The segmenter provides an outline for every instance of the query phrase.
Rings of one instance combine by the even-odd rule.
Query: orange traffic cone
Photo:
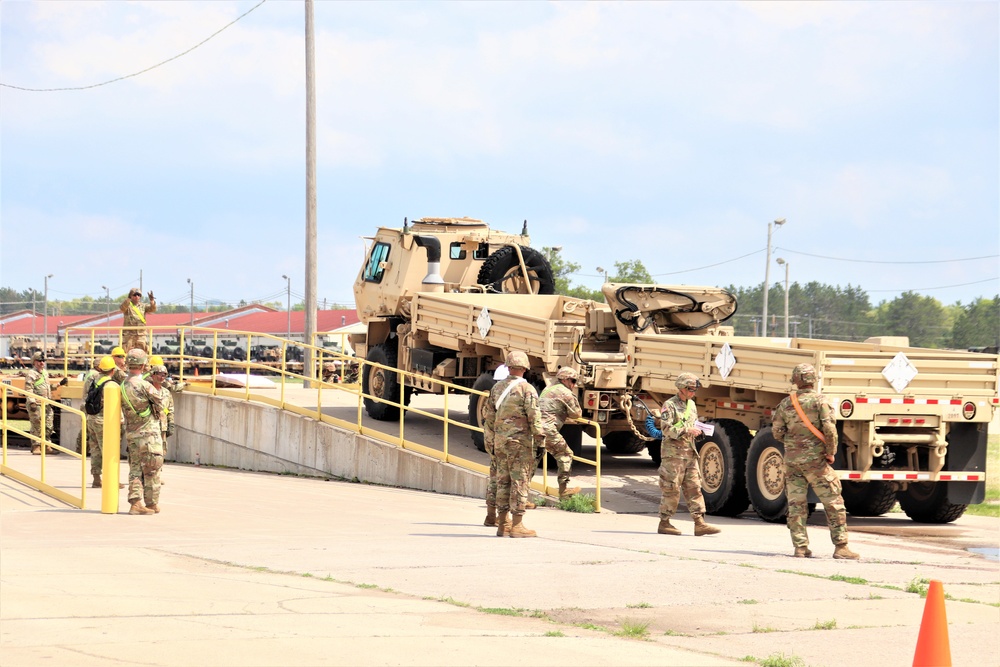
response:
[[[936,580],[930,582],[914,657],[913,667],[951,667],[950,646],[942,583]]]

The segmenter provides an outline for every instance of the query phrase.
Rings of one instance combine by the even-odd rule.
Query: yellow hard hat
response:
[[[164,364],[162,357],[158,355],[153,355],[148,358],[148,363],[151,367],[156,366],[163,366]]]
[[[112,357],[116,357],[118,356],[125,357],[126,353],[124,349],[120,346],[116,346],[111,353]]]
[[[116,364],[111,356],[104,356],[100,361],[97,368],[101,371],[105,372],[116,368]]]

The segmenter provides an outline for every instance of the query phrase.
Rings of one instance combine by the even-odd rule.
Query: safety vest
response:
[[[144,313],[138,308],[136,304],[130,302],[130,306],[136,318],[144,324],[146,324],[146,319],[145,321]]]
[[[141,412],[138,412],[131,403],[128,397],[127,393],[125,389],[125,382],[120,386],[123,399],[130,409],[141,418],[145,418],[149,416],[152,412],[151,405],[147,405],[147,408]]]

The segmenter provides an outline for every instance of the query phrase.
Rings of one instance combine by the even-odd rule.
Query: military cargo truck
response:
[[[796,363],[813,363],[820,376],[819,388],[835,402],[841,441],[835,467],[844,484],[845,503],[852,514],[872,517],[886,512],[898,501],[912,519],[929,522],[952,521],[985,496],[986,434],[1000,395],[1000,356],[911,348],[905,339],[872,339],[864,344],[806,339],[737,337],[725,322],[737,311],[736,299],[722,288],[608,283],[602,287],[605,303],[555,295],[551,268],[543,254],[530,248],[526,222],[519,236],[496,231],[477,219],[427,218],[399,228],[380,228],[369,246],[355,285],[358,314],[368,331],[350,338],[358,356],[387,368],[364,365],[361,377],[367,414],[381,420],[398,419],[398,403],[408,404],[414,394],[441,392],[435,379],[485,391],[493,385],[492,373],[510,349],[525,351],[532,365],[525,377],[540,389],[553,380],[560,367],[571,366],[580,374],[579,391],[585,417],[600,424],[603,443],[613,453],[637,453],[646,447],[653,462],[659,464],[659,444],[644,431],[645,416],[675,392],[674,381],[680,372],[694,372],[704,384],[697,397],[700,416],[716,425],[713,435],[698,440],[706,504],[712,514],[736,516],[751,506],[766,521],[781,521],[785,515],[783,446],[770,435],[771,412],[791,389],[790,374]],[[470,424],[481,425],[482,396],[472,394],[469,409]],[[583,430],[568,424],[563,435],[578,454]],[[413,373],[402,384],[394,367]],[[473,431],[473,440],[482,449],[482,434]]]

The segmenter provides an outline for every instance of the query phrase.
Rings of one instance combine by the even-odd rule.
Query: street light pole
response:
[[[779,218],[768,224],[767,247],[766,256],[765,279],[763,287],[762,333],[762,337],[767,335],[767,324],[769,285],[769,276],[772,246],[772,234],[774,226],[780,226],[786,223],[786,218]]]
[[[190,286],[190,326],[193,327],[194,321],[193,292],[194,288],[194,284],[192,280],[188,277],[187,282]]]
[[[608,283],[608,271],[602,267],[598,266],[596,270],[603,274],[604,279],[604,283]]]
[[[106,294],[106,315],[107,323],[110,323],[110,299],[109,288],[106,286],[101,286],[101,288],[105,290]]]
[[[49,278],[53,277],[53,274],[48,274],[44,280],[44,301],[43,332],[43,353],[47,354],[47,320],[48,314],[47,303],[48,281]]]
[[[283,274],[282,278],[286,280],[287,286],[286,290],[287,292],[287,331],[286,338],[290,339],[291,327],[291,319],[290,296],[290,279],[287,275]]]
[[[780,265],[784,265],[785,269],[784,296],[784,337],[788,338],[789,332],[789,263],[782,258],[777,258],[776,262]]]

